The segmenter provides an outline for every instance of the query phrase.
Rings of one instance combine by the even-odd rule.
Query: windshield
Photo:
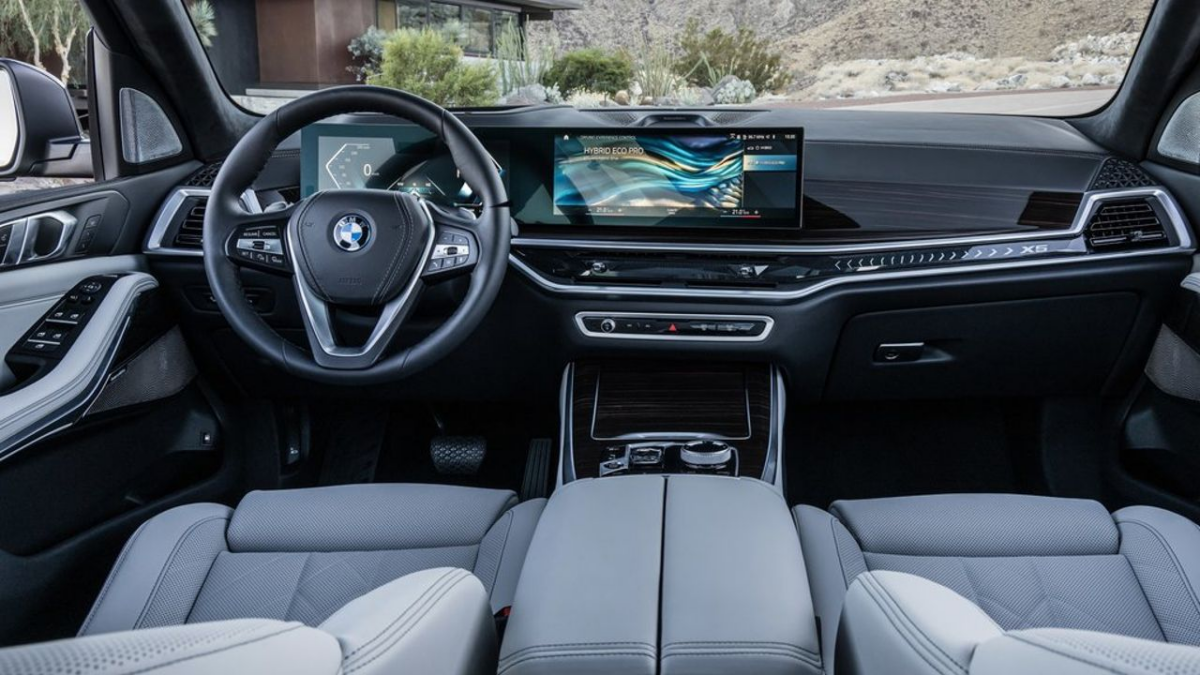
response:
[[[639,106],[689,107],[713,105],[995,113],[1060,116],[1084,114],[1104,106],[1120,85],[1153,4],[1151,0],[745,0],[669,0],[476,2],[464,0],[361,0],[331,12],[325,3],[210,0],[184,0],[200,37],[226,90],[242,106],[262,113],[318,88],[356,82],[402,88],[453,108],[567,103],[576,107]]]

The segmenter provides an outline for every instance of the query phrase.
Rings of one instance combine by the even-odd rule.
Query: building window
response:
[[[471,7],[463,7],[464,15],[466,19],[467,39],[464,49],[467,53],[482,55],[491,54],[493,45],[493,12],[487,9]]]
[[[478,56],[494,54],[496,46],[496,37],[506,30],[520,29],[520,17],[517,12],[432,0],[377,0],[377,27],[386,31],[407,28],[419,29],[427,28],[448,33],[463,49],[465,53]]]
[[[395,18],[396,28],[414,28],[419,29],[426,26],[428,9],[428,0],[400,0],[396,3]]]

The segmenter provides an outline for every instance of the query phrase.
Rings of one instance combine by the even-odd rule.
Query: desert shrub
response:
[[[508,24],[500,29],[496,37],[496,49],[495,66],[500,80],[500,90],[505,96],[524,87],[530,87],[543,84],[555,62],[555,44],[551,41],[546,41],[542,44],[533,44],[518,25]]]
[[[768,38],[759,38],[753,29],[741,28],[734,32],[728,32],[719,27],[703,32],[694,17],[688,21],[679,39],[680,54],[675,71],[692,83],[700,86],[711,87],[727,76],[731,75],[751,83],[757,91],[762,92],[778,89],[788,84],[790,75],[782,62],[783,53],[773,48]]]
[[[546,73],[544,83],[555,86],[566,96],[570,96],[574,91],[585,90],[612,95],[621,90],[628,88],[633,77],[633,64],[628,55],[622,52],[610,52],[597,48],[587,48],[569,52],[560,57]]]
[[[356,81],[363,82],[380,71],[384,45],[390,34],[372,25],[367,31],[351,40],[348,46],[348,51],[352,54],[353,65],[347,67],[347,70],[355,75]]]
[[[464,63],[462,49],[454,44],[445,34],[429,30],[404,29],[395,32],[385,42],[379,72],[368,79],[368,83],[404,90],[445,106],[468,107],[494,105],[498,97],[495,71],[487,63]]]
[[[677,73],[679,62],[674,52],[667,46],[657,43],[647,43],[639,50],[640,56],[636,77],[642,96],[652,99],[672,98],[685,83],[685,78]]]

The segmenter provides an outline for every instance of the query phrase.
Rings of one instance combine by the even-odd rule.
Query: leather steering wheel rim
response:
[[[371,86],[353,85],[322,90],[297,99],[261,118],[237,144],[222,165],[209,196],[203,227],[204,268],[216,303],[233,330],[259,355],[293,375],[321,382],[345,385],[377,384],[399,380],[435,363],[461,344],[481,322],[497,296],[507,266],[512,228],[507,194],[497,166],[474,134],[454,115],[430,101],[402,91]],[[311,351],[302,349],[281,336],[256,312],[245,297],[238,268],[226,255],[226,244],[232,234],[252,216],[243,209],[241,195],[250,188],[280,142],[308,125],[340,114],[363,113],[383,113],[413,122],[436,135],[445,144],[465,183],[478,195],[483,206],[472,227],[480,252],[471,274],[469,289],[460,306],[443,324],[419,342],[358,369],[335,369],[319,364]],[[292,209],[304,207],[304,200]]]

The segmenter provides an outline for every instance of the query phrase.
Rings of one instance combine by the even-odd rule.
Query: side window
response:
[[[22,191],[39,190],[90,182],[90,149],[87,145],[88,87],[88,65],[86,61],[86,36],[91,26],[88,16],[77,0],[0,0],[0,59],[5,59],[1,79],[9,83],[0,90],[0,146],[0,181],[0,196]],[[32,161],[20,151],[20,144],[30,136],[37,136],[43,129],[31,128],[44,120],[26,120],[21,111],[34,109],[34,105],[26,100],[23,105],[15,91],[12,82],[22,82],[24,78],[40,78],[47,84],[40,99],[54,101],[56,131],[61,132],[72,116],[76,120],[79,142],[74,150],[74,161],[37,162],[33,169],[21,170]],[[51,82],[64,91],[58,93],[48,88]],[[23,86],[21,96],[30,96]],[[45,108],[40,102],[36,108],[39,112]]]

